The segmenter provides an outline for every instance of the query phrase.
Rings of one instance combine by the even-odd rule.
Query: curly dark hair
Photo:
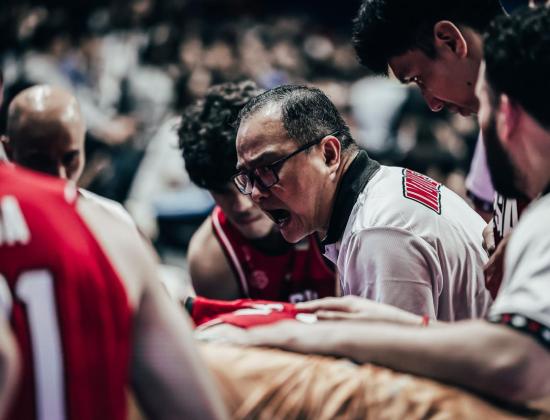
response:
[[[320,89],[299,85],[284,85],[269,90],[257,96],[246,104],[239,114],[238,123],[245,120],[269,104],[276,104],[280,105],[282,123],[289,137],[296,141],[300,146],[333,132],[340,141],[342,150],[346,150],[355,144],[350,132],[349,128],[335,106],[330,100]]]
[[[200,187],[219,192],[224,192],[234,173],[237,160],[235,142],[237,130],[234,123],[239,112],[246,103],[261,92],[253,81],[244,81],[239,83],[228,83],[212,86],[207,92],[205,98],[200,100],[189,106],[183,111],[182,120],[178,130],[179,144],[187,171],[192,181]]]
[[[496,19],[490,26],[485,36],[484,49],[486,68],[485,77],[492,91],[492,95],[495,102],[501,93],[505,93],[514,101],[518,103],[534,118],[545,127],[550,128],[550,114],[547,101],[550,96],[550,8],[542,6],[534,9],[524,9],[509,16]]]
[[[466,26],[483,33],[493,18],[503,13],[499,0],[364,0],[354,21],[353,36],[353,42],[359,61],[377,75],[388,75],[388,63],[391,58],[401,55],[411,50],[419,49],[431,58],[435,57],[433,26],[439,21],[448,20],[459,26]]]

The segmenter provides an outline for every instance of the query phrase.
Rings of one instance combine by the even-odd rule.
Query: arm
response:
[[[504,326],[490,324],[484,321],[470,321],[451,324],[438,324],[438,328],[419,328],[383,323],[342,322],[323,322],[312,325],[293,323],[280,323],[274,326],[250,330],[248,339],[254,344],[272,346],[293,351],[347,357],[359,363],[371,362],[394,369],[466,387],[481,393],[519,402],[525,402],[548,395],[550,391],[550,353],[530,337]]]
[[[135,391],[144,409],[151,418],[160,419],[192,418],[203,419],[221,419],[226,418],[225,410],[216,387],[211,379],[209,372],[197,353],[189,322],[177,305],[170,301],[167,295],[156,280],[153,259],[145,255],[141,257],[147,261],[147,269],[144,273],[145,283],[135,318],[134,329],[134,348],[132,364],[132,380]]]
[[[420,238],[402,229],[386,228],[372,228],[356,233],[341,252],[344,256],[344,278],[349,287],[348,291],[354,295],[388,304],[418,315],[428,314],[434,320],[437,315],[437,300],[441,287],[441,273],[439,267],[439,261],[432,248]]]
[[[212,229],[211,219],[207,218],[193,236],[190,243],[188,253],[189,272],[191,276],[194,289],[198,295],[212,299],[227,300],[232,300],[242,298],[236,278],[218,241]]]
[[[225,411],[216,387],[210,378],[209,372],[197,353],[188,319],[177,303],[171,300],[158,277],[157,262],[149,244],[144,241],[135,227],[122,222],[95,202],[88,200],[78,200],[78,211],[97,238],[119,274],[126,289],[130,305],[134,313],[131,370],[132,385],[142,407],[151,419],[226,419]]]
[[[18,351],[16,343],[6,319],[0,313],[0,419],[5,419],[16,389],[20,368],[20,363]]]

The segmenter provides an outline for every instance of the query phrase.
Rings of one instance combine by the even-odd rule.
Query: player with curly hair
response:
[[[210,191],[217,205],[209,218],[205,221],[192,238],[188,252],[189,266],[193,284],[197,294],[208,298],[227,300],[245,298],[297,302],[335,294],[335,274],[323,259],[319,250],[317,238],[312,236],[298,244],[290,244],[285,241],[273,221],[254,204],[250,198],[239,193],[231,180],[235,172],[237,160],[235,145],[236,131],[234,124],[239,112],[247,102],[261,92],[252,81],[245,81],[238,83],[227,83],[211,87],[205,97],[184,110],[181,124],[178,131],[179,143],[189,177],[197,185]]]

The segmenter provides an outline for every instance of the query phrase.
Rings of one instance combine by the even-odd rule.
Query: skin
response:
[[[437,112],[446,107],[452,112],[457,112],[464,116],[477,113],[479,104],[475,94],[475,84],[482,55],[482,40],[480,34],[467,27],[459,27],[448,21],[439,21],[434,26],[434,45],[437,57],[431,58],[419,49],[412,50],[389,60],[389,66],[396,77],[403,83],[416,83],[420,89],[426,102],[432,111]]]
[[[338,183],[355,156],[356,152],[342,153],[338,139],[333,136],[326,136],[318,145],[314,146],[306,152],[300,153],[287,161],[278,170],[279,182],[267,190],[261,190],[255,184],[251,194],[252,200],[267,214],[272,210],[286,210],[290,216],[278,226],[282,235],[288,242],[295,243],[316,231],[322,239],[326,236]],[[274,104],[264,107],[241,123],[237,135],[238,170],[245,168],[249,169],[268,164],[295,151],[299,145],[288,136],[281,120],[281,113],[278,105]]]
[[[240,233],[248,239],[259,239],[268,236],[275,228],[273,221],[264,213],[255,204],[249,197],[240,193],[232,183],[228,183],[226,190],[222,192],[209,191],[218,206],[220,206],[224,213],[234,226],[238,229]]]
[[[8,137],[4,141],[9,158],[22,166],[68,180],[77,181],[81,174],[85,163],[84,150],[85,124],[76,98],[70,93],[61,88],[44,85],[38,85],[25,90],[15,97],[10,106],[8,114]]]
[[[21,363],[16,342],[10,327],[9,322],[4,313],[0,314],[0,419],[5,419],[11,402],[14,396],[19,379],[21,368]]]

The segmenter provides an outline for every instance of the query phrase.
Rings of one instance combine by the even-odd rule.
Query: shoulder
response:
[[[112,216],[120,221],[135,227],[135,224],[132,218],[126,209],[119,203],[113,200],[103,197],[84,189],[80,188],[78,191],[82,198],[90,201],[95,203],[105,211],[111,214]]]
[[[190,241],[188,249],[188,258],[190,266],[196,266],[205,263],[211,258],[213,253],[216,253],[217,247],[223,253],[214,234],[212,224],[212,216],[209,216],[201,225],[193,235]]]
[[[415,212],[418,213],[415,217],[422,214],[424,210],[420,205],[406,198],[404,194],[404,169],[397,167],[382,166],[379,170],[369,182],[359,196],[350,216],[350,233],[356,233],[362,230],[378,227],[394,227],[399,228],[407,225],[410,218],[410,214]]]
[[[534,252],[550,254],[548,246],[550,246],[550,220],[548,215],[550,214],[550,195],[547,195],[532,204],[521,218],[521,219],[511,238],[509,246],[509,253],[512,256],[520,256],[528,248]]]
[[[188,252],[188,259],[189,269],[193,284],[198,294],[204,295],[208,297],[213,297],[212,292],[214,289],[221,290],[221,281],[227,287],[230,279],[234,279],[234,275],[221,246],[213,231],[212,222],[211,217],[208,217],[199,228],[193,236],[189,245]],[[237,281],[232,281],[235,285]]]
[[[137,306],[142,292],[147,282],[158,280],[158,260],[150,244],[145,241],[135,226],[127,223],[122,223],[119,217],[106,209],[103,205],[94,200],[79,199],[77,203],[78,212],[93,235],[122,281],[127,291],[132,308]]]

